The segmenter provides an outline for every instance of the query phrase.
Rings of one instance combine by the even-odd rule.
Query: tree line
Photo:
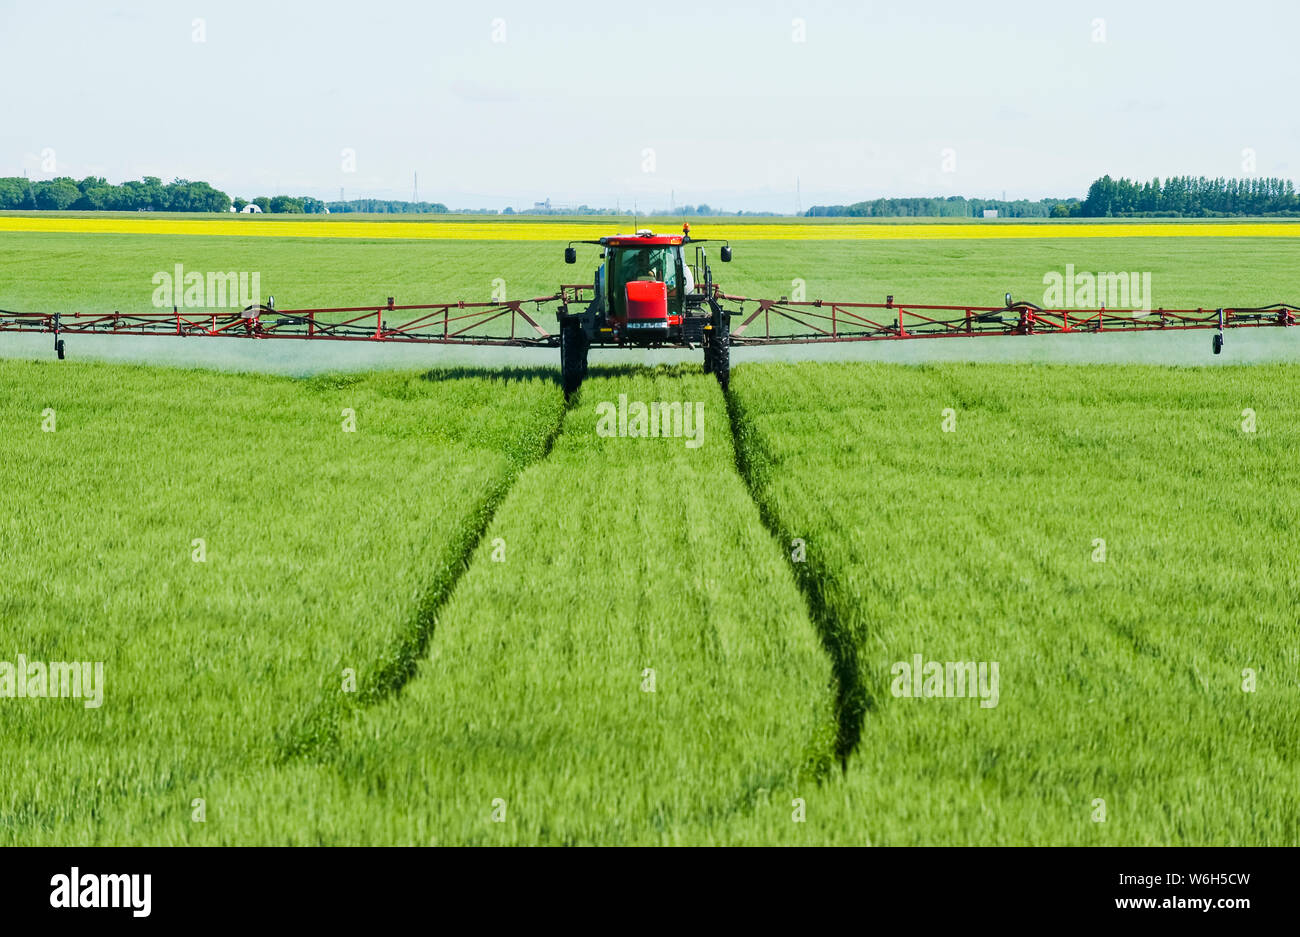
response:
[[[818,217],[982,217],[983,210],[997,209],[999,217],[1176,217],[1289,216],[1300,215],[1300,199],[1291,180],[1279,178],[1247,178],[1239,179],[1178,176],[1141,182],[1105,175],[1091,184],[1084,199],[1045,198],[1039,201],[971,199],[958,196],[923,198],[884,198],[844,205],[811,207],[804,215]]]
[[[146,176],[142,179],[112,184],[102,177],[89,176],[79,181],[66,177],[35,181],[22,177],[0,177],[0,210],[53,211],[129,211],[218,212],[241,211],[251,203],[265,213],[316,214],[330,212],[431,213],[447,212],[447,207],[441,203],[421,202],[416,203],[370,199],[330,202],[307,196],[260,196],[252,199],[234,198],[205,182],[180,179],[165,184],[159,177]]]
[[[331,213],[397,213],[401,214],[418,213],[444,213],[449,210],[445,204],[425,201],[415,202],[373,199],[356,199],[345,201],[334,201],[327,203]]]
[[[1291,180],[1271,177],[1237,179],[1178,176],[1141,182],[1125,178],[1113,179],[1107,174],[1092,183],[1082,206],[1082,215],[1089,217],[1211,217],[1277,215],[1300,215],[1300,199]]]
[[[111,184],[102,177],[88,176],[79,182],[67,177],[36,181],[20,177],[0,177],[0,209],[18,210],[131,211],[217,212],[229,211],[231,197],[206,183],[179,179],[165,184],[157,177],[148,176],[140,180]]]
[[[999,200],[958,197],[883,198],[846,205],[814,206],[803,213],[810,217],[981,217],[986,210],[996,210],[1000,218],[1061,217],[1165,217],[1300,216],[1300,198],[1292,180],[1272,177],[1235,179],[1177,176],[1143,182],[1106,175],[1092,182],[1084,199]],[[249,200],[233,198],[205,182],[180,179],[165,184],[156,176],[111,185],[102,177],[89,176],[79,181],[66,177],[35,181],[20,177],[0,177],[0,210],[227,212],[254,204],[264,213],[445,213],[449,209],[443,203],[369,199],[327,202],[308,196],[262,196]],[[672,214],[687,215],[722,214],[706,205],[678,207]],[[578,211],[600,212],[583,206]]]
[[[845,205],[831,206],[813,206],[803,214],[809,217],[981,217],[985,210],[996,210],[999,217],[1027,218],[1038,217],[1067,217],[1078,213],[1079,199],[1005,200],[968,198],[960,196],[942,197],[882,198]]]
[[[280,195],[272,197],[262,196],[249,200],[237,197],[232,202],[235,212],[241,212],[250,204],[255,205],[262,213],[287,213],[296,214],[300,213],[315,214],[325,213],[326,204],[321,200],[310,197],[293,197]]]

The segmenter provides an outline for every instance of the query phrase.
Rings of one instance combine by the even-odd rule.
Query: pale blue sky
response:
[[[729,209],[792,210],[798,178],[804,206],[888,195],[1079,196],[1097,175],[1244,175],[1243,149],[1255,152],[1254,172],[1295,178],[1300,172],[1300,80],[1290,48],[1300,31],[1300,4],[1292,2],[870,2],[628,3],[569,0],[557,3],[236,2],[48,3],[0,0],[0,175],[48,176],[42,154],[52,150],[57,174],[206,179],[234,195],[299,194],[410,198],[415,171],[421,197],[459,207],[526,207],[534,201],[651,207],[703,202]],[[355,171],[346,171],[344,149],[355,151]]]

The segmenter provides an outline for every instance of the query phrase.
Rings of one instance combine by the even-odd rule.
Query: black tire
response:
[[[562,383],[566,398],[577,391],[586,375],[588,343],[586,335],[579,322],[567,322],[561,327],[560,340]]]
[[[1221,332],[1214,335],[1212,341],[1212,348],[1215,355],[1221,354],[1224,342],[1223,334]]]
[[[64,340],[61,339],[56,341],[55,347],[58,360],[64,360],[65,356]]]
[[[705,333],[705,337],[702,343],[703,351],[703,367],[704,373],[708,374],[713,373],[713,332],[711,330]]]
[[[728,318],[725,314],[716,318],[713,328],[710,343],[712,350],[711,372],[715,374],[723,390],[727,390],[729,386],[730,366],[729,347],[730,349]]]

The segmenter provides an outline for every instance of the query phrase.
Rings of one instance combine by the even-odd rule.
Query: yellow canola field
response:
[[[136,217],[0,216],[0,232],[34,232],[380,239],[564,241],[590,239],[622,231],[629,223],[615,219],[589,223],[520,221],[468,222],[444,220],[414,221],[270,220],[246,217],[189,219]],[[1300,223],[1268,222],[1227,223],[1209,222],[1167,223],[1122,222],[1061,224],[1045,223],[926,223],[734,224],[701,222],[692,224],[692,233],[699,238],[724,238],[736,240],[872,240],[1157,237],[1300,237]],[[677,233],[677,228],[659,233]]]

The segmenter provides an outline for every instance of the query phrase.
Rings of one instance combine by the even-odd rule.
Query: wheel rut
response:
[[[866,715],[874,707],[874,700],[863,681],[855,636],[836,614],[825,593],[825,579],[814,562],[791,563],[796,582],[806,602],[808,612],[830,661],[835,684],[836,757],[843,772],[847,772],[848,761],[860,742]],[[726,402],[737,469],[758,509],[763,524],[784,550],[798,534],[784,528],[776,511],[764,494],[767,473],[772,463],[762,444],[761,437],[746,413],[734,389],[729,388],[724,394]]]

